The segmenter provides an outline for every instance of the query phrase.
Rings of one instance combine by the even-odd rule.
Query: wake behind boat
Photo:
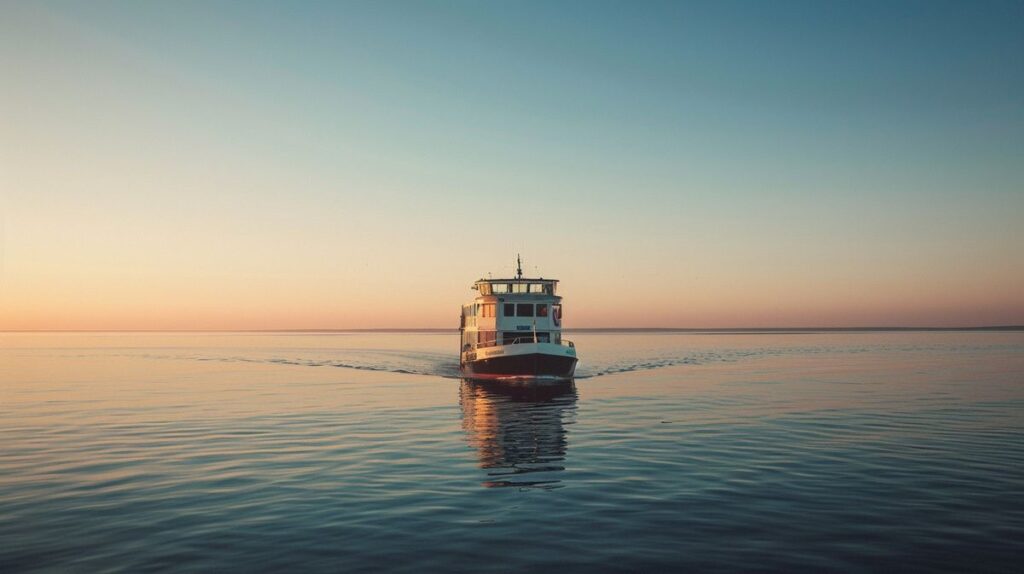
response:
[[[576,350],[573,342],[561,338],[562,298],[556,295],[558,280],[522,277],[521,261],[517,260],[517,273],[514,279],[479,279],[472,287],[480,293],[472,302],[463,305],[460,320],[461,349],[460,356],[460,368],[466,378],[481,379],[567,380],[572,378],[577,363]]]

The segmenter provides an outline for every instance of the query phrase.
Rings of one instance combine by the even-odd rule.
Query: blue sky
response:
[[[3,77],[3,256],[0,328],[216,328],[445,326],[476,276],[509,271],[517,250],[538,272],[560,277],[579,326],[704,326],[1024,323],[1024,161],[1024,4],[1004,2],[7,2],[0,9],[0,62]]]

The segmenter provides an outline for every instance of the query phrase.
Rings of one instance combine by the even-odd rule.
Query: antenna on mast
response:
[[[519,254],[517,254],[517,279],[522,279],[521,259]]]

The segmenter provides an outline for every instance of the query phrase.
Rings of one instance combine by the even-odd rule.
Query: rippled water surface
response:
[[[580,333],[573,336],[583,360],[575,384],[535,387],[471,383],[457,378],[455,334],[0,334],[0,571],[429,571],[821,571],[1019,571],[1024,542],[1024,332],[886,332],[781,334]]]

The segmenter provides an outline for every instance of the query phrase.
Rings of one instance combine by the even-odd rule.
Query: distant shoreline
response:
[[[897,332],[961,332],[984,331],[1006,332],[1024,331],[1024,325],[998,325],[994,326],[960,327],[762,327],[714,328],[654,327],[625,327],[571,328],[563,329],[568,333],[682,333],[705,334],[785,334],[818,333]],[[0,333],[292,333],[296,334],[367,333],[455,333],[458,328],[387,328],[365,329],[342,329],[326,328],[324,329],[76,329],[0,330]]]

